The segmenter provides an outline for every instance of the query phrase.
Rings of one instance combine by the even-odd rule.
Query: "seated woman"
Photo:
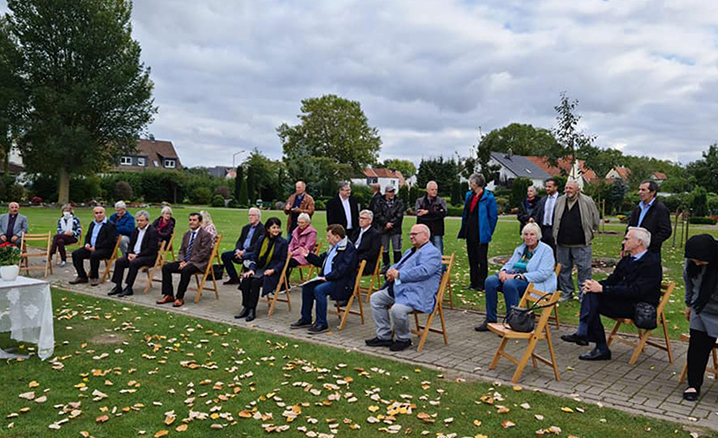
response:
[[[159,243],[166,242],[170,240],[174,231],[176,220],[172,217],[173,213],[171,207],[166,206],[161,209],[161,213],[159,217],[153,222],[152,226],[157,230],[159,238]]]
[[[60,268],[66,266],[66,254],[65,245],[70,245],[78,242],[81,236],[81,227],[80,220],[74,214],[74,210],[70,204],[65,204],[62,208],[62,215],[57,224],[57,233],[54,237],[48,257],[51,259],[55,252],[59,251],[61,260],[59,263]]]
[[[289,267],[294,267],[310,264],[303,255],[302,249],[306,249],[310,253],[314,252],[317,240],[317,231],[311,225],[311,219],[309,215],[305,213],[301,213],[298,217],[297,224],[299,225],[293,230],[289,246],[289,252],[292,253],[292,258],[289,263]]]
[[[265,222],[264,235],[259,238],[253,252],[245,255],[245,260],[249,262],[248,270],[242,276],[239,288],[242,292],[242,311],[234,317],[238,319],[245,318],[248,323],[256,318],[256,309],[259,298],[259,291],[262,287],[262,296],[274,291],[279,281],[281,273],[287,258],[288,244],[281,236],[281,222],[277,217],[272,217]]]
[[[497,322],[497,308],[498,292],[503,292],[506,306],[507,314],[512,307],[518,304],[529,283],[533,283],[535,289],[546,293],[552,293],[556,291],[557,281],[554,270],[555,262],[552,248],[541,241],[541,228],[535,223],[527,223],[522,231],[523,244],[516,248],[511,258],[502,268],[498,275],[493,275],[487,278],[485,282],[486,308],[486,318],[483,323],[474,329],[479,332],[488,331],[488,323]]]
[[[202,227],[208,232],[212,235],[213,241],[213,246],[216,241],[218,233],[213,223],[213,221],[208,211],[202,210],[200,214],[202,218]]]

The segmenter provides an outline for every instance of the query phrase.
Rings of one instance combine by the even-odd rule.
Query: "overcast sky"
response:
[[[596,135],[598,146],[619,148],[625,153],[690,162],[718,138],[718,2],[705,0],[625,1],[573,0],[533,1],[375,0],[346,1],[136,0],[133,13],[133,37],[141,42],[143,61],[152,68],[158,114],[149,130],[156,138],[174,141],[184,165],[232,165],[233,153],[256,147],[271,158],[281,158],[281,145],[274,129],[282,122],[296,124],[301,99],[331,93],[360,102],[372,126],[377,127],[383,142],[380,158],[419,159],[437,155],[466,154],[478,135],[514,122],[552,128],[561,90],[578,100],[583,130]],[[0,10],[6,10],[4,0],[0,0]]]

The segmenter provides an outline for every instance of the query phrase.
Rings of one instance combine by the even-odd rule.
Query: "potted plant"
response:
[[[18,276],[20,268],[19,266],[21,251],[18,247],[8,242],[0,244],[0,273],[3,281],[14,281]]]

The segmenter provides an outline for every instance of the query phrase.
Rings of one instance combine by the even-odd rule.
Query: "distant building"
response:
[[[667,178],[668,177],[664,174],[666,173],[658,172],[653,172],[651,175],[650,179],[655,182],[660,186]]]
[[[227,166],[216,166],[207,168],[210,175],[219,178],[236,178],[236,168]]]
[[[395,171],[383,168],[368,168],[363,171],[363,176],[351,179],[351,183],[358,185],[368,185],[380,183],[381,193],[384,193],[385,187],[390,184],[394,185],[397,189],[405,185],[406,182],[401,172],[397,170]]]
[[[137,141],[136,151],[134,154],[121,156],[118,163],[113,168],[114,171],[126,171],[135,172],[158,169],[167,170],[181,170],[182,166],[178,155],[171,141],[156,140],[152,138],[148,139],[141,139]]]
[[[517,178],[527,178],[531,180],[534,187],[543,188],[545,179],[551,177],[547,172],[543,170],[527,157],[523,156],[515,155],[510,151],[506,153],[500,152],[491,152],[491,156],[490,165],[500,165],[498,181],[493,181],[495,185],[510,186],[512,181]],[[488,186],[490,190],[494,186]]]
[[[530,160],[540,168],[553,177],[565,175],[569,175],[572,170],[572,166],[571,161],[563,159],[558,160],[557,166],[550,165],[546,157],[536,156],[527,156],[526,158]],[[586,167],[584,160],[578,160],[578,172],[580,175],[584,184],[589,184],[598,179],[598,177],[594,171]]]
[[[617,166],[612,169],[606,174],[605,179],[610,180],[619,180],[624,183],[628,183],[631,173],[630,169],[622,166]]]

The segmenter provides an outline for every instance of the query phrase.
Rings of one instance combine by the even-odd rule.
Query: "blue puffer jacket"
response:
[[[491,191],[485,190],[478,204],[479,216],[480,243],[485,244],[491,242],[498,218],[498,213],[496,199]],[[474,191],[469,191],[466,195],[464,208],[462,218],[461,228],[458,235],[458,239],[465,239],[467,235],[467,225],[471,195]]]

